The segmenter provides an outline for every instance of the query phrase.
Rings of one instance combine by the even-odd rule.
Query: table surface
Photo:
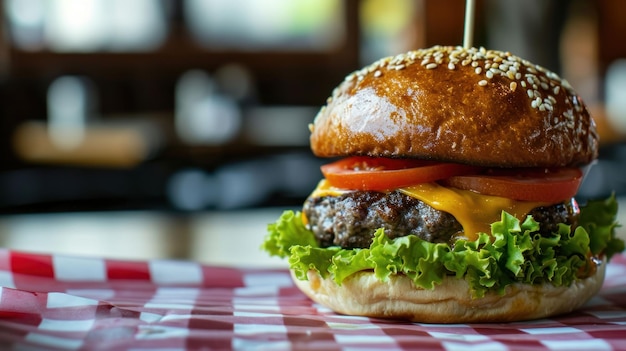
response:
[[[283,268],[239,268],[209,265],[187,260],[125,260],[25,252],[3,249],[0,254],[0,347],[23,350],[90,350],[94,349],[119,350],[267,349],[271,350],[290,349],[315,350],[362,349],[486,350],[626,350],[626,254],[616,255],[608,265],[605,283],[600,293],[578,311],[554,318],[514,323],[436,325],[338,315],[306,298],[293,284],[287,270]]]

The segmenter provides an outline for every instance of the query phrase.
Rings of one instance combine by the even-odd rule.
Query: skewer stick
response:
[[[466,0],[465,18],[464,33],[464,39],[463,46],[467,49],[472,47],[473,43],[473,36],[475,4],[475,0]]]

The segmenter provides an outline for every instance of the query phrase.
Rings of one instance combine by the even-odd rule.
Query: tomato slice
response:
[[[554,203],[572,198],[577,192],[582,180],[582,171],[577,168],[560,168],[556,169],[513,169],[509,170],[491,169],[483,174],[454,176],[442,181],[444,185],[472,191],[482,194],[505,197],[517,200],[528,201],[549,202]]]
[[[482,168],[459,164],[420,160],[405,159],[378,158],[362,156],[355,156],[339,160],[321,167],[322,172],[327,180],[335,187],[347,189],[381,191],[444,179],[449,177],[474,173]]]

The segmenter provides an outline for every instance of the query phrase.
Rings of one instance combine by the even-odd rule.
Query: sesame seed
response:
[[[438,65],[435,63],[430,63],[426,65],[426,69],[430,69],[428,70],[436,68]]]
[[[517,83],[515,82],[511,82],[510,85],[510,89],[513,93],[515,91],[517,87]]]
[[[554,87],[553,91],[555,95],[558,95],[560,90],[560,85],[559,87],[558,85]]]
[[[376,77],[380,77],[382,74],[383,73],[379,70],[377,70],[374,72],[374,76]]]
[[[478,85],[481,86],[486,86],[488,82],[486,80],[482,80],[478,82]]]
[[[448,68],[448,69],[453,70],[455,69],[455,67],[454,63],[450,62],[449,61]]]
[[[405,68],[406,66],[404,64],[400,64],[396,66],[395,65],[395,70],[401,70]]]
[[[475,73],[478,74],[480,74],[482,72],[482,68],[480,67],[476,67],[475,69]]]
[[[530,89],[528,89],[527,92],[527,94],[529,98],[533,98],[534,96],[533,91]]]
[[[493,77],[493,72],[490,70],[486,72],[486,76],[488,79],[492,79]]]
[[[563,116],[570,120],[573,119],[573,112],[570,108],[570,110],[568,110],[564,112],[563,111]]]
[[[549,89],[549,85],[547,83],[543,82],[541,84],[542,89],[547,90]]]

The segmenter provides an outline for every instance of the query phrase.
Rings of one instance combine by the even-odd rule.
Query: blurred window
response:
[[[423,0],[362,0],[359,12],[359,17],[361,25],[361,48],[360,57],[363,64],[368,64],[382,57],[398,54],[422,46],[424,32],[420,30],[422,22],[420,18],[423,7]]]
[[[296,50],[324,51],[332,49],[342,44],[345,39],[344,12],[343,2],[335,0],[295,0],[291,1],[279,0],[184,0],[183,9],[185,20],[194,39],[201,45],[212,49],[261,50],[279,50],[283,51]]]
[[[163,43],[167,35],[166,10],[167,1],[143,0],[4,0],[4,6],[13,45],[23,50],[33,51],[47,49],[56,52],[84,52],[107,51],[120,52],[153,50]]]

